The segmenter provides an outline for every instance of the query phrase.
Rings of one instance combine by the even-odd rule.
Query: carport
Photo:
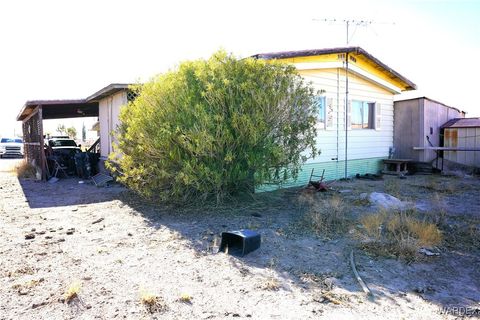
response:
[[[98,102],[87,101],[86,99],[80,99],[78,100],[40,100],[28,101],[25,103],[17,117],[17,121],[22,121],[22,125],[25,157],[28,162],[33,164],[41,169],[42,180],[46,180],[47,164],[44,147],[43,120],[56,119],[86,117],[98,117],[99,113],[99,106]]]

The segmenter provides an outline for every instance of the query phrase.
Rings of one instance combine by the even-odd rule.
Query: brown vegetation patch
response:
[[[350,220],[347,216],[351,208],[350,204],[346,202],[343,198],[338,195],[329,196],[329,197],[316,193],[303,193],[299,199],[300,203],[306,208],[306,212],[299,224],[306,229],[312,231],[318,236],[329,237],[339,233],[345,232],[348,228]]]
[[[380,255],[401,257],[407,260],[414,260],[418,251],[422,247],[432,247],[441,244],[443,237],[441,232],[434,223],[432,223],[418,219],[413,211],[404,211],[389,213],[382,211],[362,217],[360,221],[363,233],[367,241],[361,246],[368,251]]]
[[[25,160],[21,162],[15,167],[15,171],[18,177],[19,178],[28,179],[32,179],[36,177],[36,168],[30,163]]]

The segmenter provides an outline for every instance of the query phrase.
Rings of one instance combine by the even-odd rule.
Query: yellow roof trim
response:
[[[281,62],[293,64],[302,64],[303,69],[307,68],[309,63],[315,64],[324,63],[341,63],[344,68],[347,55],[348,55],[349,66],[353,66],[382,80],[403,91],[412,90],[416,89],[416,85],[377,59],[361,48],[357,47],[349,47],[345,48],[341,48],[301,51],[285,52],[261,54],[253,56],[262,59],[274,59]]]

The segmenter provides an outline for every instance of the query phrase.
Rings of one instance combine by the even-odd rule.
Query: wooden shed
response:
[[[100,144],[100,156],[101,160],[106,160],[111,152],[113,152],[114,144],[116,142],[115,137],[113,134],[117,129],[117,128],[120,123],[119,116],[121,107],[125,105],[135,97],[135,95],[129,88],[132,84],[123,84],[113,83],[101,89],[97,92],[86,98],[87,101],[92,102],[98,102],[99,122],[99,134],[101,143]]]
[[[393,144],[395,149],[394,156],[396,158],[412,159],[413,161],[424,162],[431,162],[437,158],[437,151],[429,148],[441,146],[441,126],[451,119],[461,118],[465,118],[465,112],[437,101],[424,97],[394,101],[394,140]]]
[[[441,128],[443,135],[443,147],[445,147],[444,158],[449,161],[469,166],[480,168],[480,118],[462,118],[458,119],[453,119],[444,124]],[[454,149],[451,151],[446,151],[450,149]]]

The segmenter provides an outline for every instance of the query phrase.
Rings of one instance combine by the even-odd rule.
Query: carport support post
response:
[[[35,155],[37,150],[33,150],[33,146],[39,147],[37,148],[43,151],[43,145],[40,144],[43,143],[43,133],[40,137],[40,132],[43,132],[42,123],[38,121],[40,114],[39,115],[40,105],[37,105],[30,114],[23,121],[22,127],[24,142],[24,146],[26,146],[25,153],[26,159],[30,164],[36,159]],[[42,165],[42,152],[38,156],[38,160],[37,166],[41,167]],[[32,118],[36,119],[33,123]],[[42,169],[42,174],[44,170],[42,167]]]
[[[46,170],[48,170],[47,167],[46,159],[44,149],[44,145],[43,126],[43,122],[42,105],[38,105],[38,112],[39,130],[40,140],[39,138],[40,144],[40,157],[41,161],[42,179],[44,181],[46,181],[47,174]]]

